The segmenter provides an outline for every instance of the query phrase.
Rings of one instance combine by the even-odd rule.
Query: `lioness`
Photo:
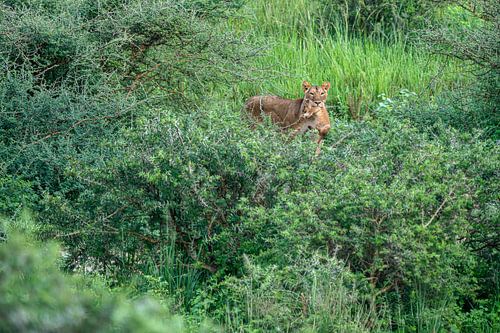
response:
[[[272,122],[278,125],[283,129],[293,128],[292,139],[299,133],[304,133],[310,129],[317,129],[319,134],[317,141],[318,146],[316,150],[316,155],[320,154],[320,149],[322,141],[330,129],[330,122],[325,103],[327,98],[330,86],[330,82],[325,82],[320,86],[312,86],[308,81],[303,81],[302,87],[305,94],[304,98],[292,100],[283,98],[276,96],[253,96],[246,101],[246,109],[257,121],[262,121],[262,113],[270,115]]]

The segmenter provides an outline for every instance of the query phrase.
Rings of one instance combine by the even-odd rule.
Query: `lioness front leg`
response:
[[[318,130],[318,134],[319,133],[317,142],[317,146],[315,155],[317,156],[320,154],[321,150],[321,145],[324,138],[326,136],[330,129],[330,125],[327,125]]]

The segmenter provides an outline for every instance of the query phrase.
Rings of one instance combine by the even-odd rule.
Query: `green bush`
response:
[[[80,265],[87,261],[99,263],[96,268],[118,277],[144,267],[146,257],[161,266],[161,254],[166,236],[174,234],[178,248],[191,266],[221,276],[240,273],[243,254],[251,255],[258,265],[276,265],[281,269],[318,250],[345,260],[351,270],[366,279],[371,301],[376,304],[383,301],[386,294],[399,294],[405,307],[410,305],[417,289],[424,290],[430,310],[441,307],[443,298],[450,304],[460,304],[477,287],[473,276],[480,259],[472,250],[480,244],[488,244],[491,236],[487,232],[499,217],[493,189],[497,187],[498,147],[488,141],[477,141],[473,135],[459,132],[437,123],[433,133],[423,132],[408,120],[393,118],[394,110],[402,106],[386,104],[377,111],[377,122],[369,123],[334,122],[320,159],[313,159],[313,143],[300,140],[292,144],[285,144],[280,134],[267,131],[265,127],[252,132],[238,115],[230,113],[222,107],[209,111],[201,110],[183,117],[166,112],[159,122],[141,119],[137,130],[128,130],[121,139],[102,143],[103,156],[94,163],[76,160],[66,177],[74,177],[84,185],[85,191],[71,203],[56,196],[46,196],[47,213],[44,217],[71,246],[71,265]],[[450,305],[442,316],[445,327],[457,320],[455,307]]]
[[[32,183],[18,179],[5,175],[0,177],[0,216],[10,216],[18,214],[23,208],[30,207],[38,200],[32,188]]]
[[[194,311],[208,312],[226,324],[226,328],[230,331],[295,332],[372,332],[380,330],[383,324],[379,316],[382,311],[377,311],[363,295],[362,288],[356,284],[357,280],[343,264],[330,257],[316,253],[306,257],[296,258],[294,263],[284,267],[273,265],[258,265],[245,257],[245,274],[239,278],[231,276],[201,292]]]
[[[27,2],[3,1],[0,25],[0,60],[3,69],[0,75],[0,136],[0,159],[5,161],[3,167],[8,173],[27,179],[40,186],[39,190],[62,191],[71,195],[79,190],[78,184],[66,183],[62,174],[69,159],[76,155],[92,155],[96,141],[113,133],[118,128],[127,126],[147,109],[165,105],[175,106],[178,111],[189,110],[192,103],[202,99],[208,85],[232,82],[245,74],[239,69],[249,56],[249,48],[245,46],[244,40],[226,32],[214,34],[215,21],[229,12],[233,6],[221,1],[184,2],[180,1],[51,1],[34,0]],[[217,11],[208,10],[217,7]]]
[[[498,50],[500,35],[498,24],[500,17],[500,4],[493,0],[474,0],[476,1],[459,2],[445,12],[439,24],[434,24],[424,30],[420,30],[420,37],[428,48],[434,53],[462,61],[466,70],[472,73],[475,79],[473,83],[460,90],[455,98],[453,111],[467,120],[462,123],[469,127],[478,127],[486,130],[485,135],[498,139],[500,135],[498,127],[499,120],[498,106],[500,102],[500,59],[498,55]]]
[[[4,220],[3,230],[8,238],[0,243],[0,292],[2,296],[0,300],[0,331],[5,332],[89,332],[184,332],[185,328],[180,317],[170,316],[166,308],[150,298],[145,297],[131,300],[125,298],[125,294],[111,293],[101,279],[67,274],[60,271],[58,265],[62,249],[55,243],[40,244],[25,232],[36,227],[28,217],[24,220],[10,221]],[[202,329],[207,332],[210,328],[206,326]]]

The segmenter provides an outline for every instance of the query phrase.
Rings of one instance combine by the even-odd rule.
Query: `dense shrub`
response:
[[[0,178],[0,217],[17,215],[23,209],[28,207],[38,199],[32,188],[32,183],[18,179],[5,175]]]
[[[263,131],[251,132],[237,115],[222,109],[198,112],[181,117],[165,111],[159,121],[141,120],[137,131],[128,131],[122,139],[102,143],[104,156],[94,163],[76,161],[66,177],[76,177],[86,189],[71,203],[52,196],[47,197],[47,220],[65,232],[72,246],[73,264],[95,258],[103,272],[114,274],[134,271],[144,266],[144,258],[155,258],[161,266],[160,252],[166,235],[175,233],[178,246],[192,265],[220,275],[239,273],[243,254],[250,255],[259,264],[286,267],[310,253],[320,251],[341,258],[368,283],[371,301],[375,303],[388,293],[397,292],[408,305],[416,290],[423,290],[431,308],[444,298],[453,305],[470,296],[475,284],[473,275],[479,262],[470,247],[483,235],[482,244],[487,244],[491,236],[481,230],[492,230],[499,213],[493,190],[497,185],[498,147],[490,142],[477,141],[473,135],[458,132],[437,123],[433,133],[422,132],[407,120],[393,118],[391,107],[379,108],[377,123],[356,123],[336,122],[321,157],[313,160],[311,143],[306,142],[284,145],[280,135]],[[456,309],[451,305],[443,315],[445,326],[457,321]]]
[[[455,112],[464,118],[463,127],[474,127],[487,130],[485,134],[498,139],[500,135],[498,128],[499,120],[498,105],[500,105],[500,59],[498,53],[500,42],[500,5],[498,1],[484,0],[466,1],[458,1],[455,7],[449,9],[438,24],[434,24],[420,31],[420,36],[430,50],[437,54],[460,60],[475,77],[475,82],[460,90],[455,103]]]
[[[376,310],[360,291],[364,287],[357,285],[356,279],[343,264],[331,257],[315,253],[305,257],[295,258],[295,262],[284,267],[273,265],[258,265],[245,257],[245,275],[240,278],[229,276],[219,284],[213,284],[201,293],[194,310],[209,313],[216,318],[227,323],[228,330],[233,331],[244,329],[249,331],[258,330],[268,332],[294,331],[317,332],[371,332],[380,330],[384,324],[379,314],[384,312]]]
[[[33,239],[29,232],[34,226],[28,216],[24,216],[16,221],[3,221],[3,231],[7,239],[0,242],[0,291],[2,295],[0,302],[0,331],[5,332],[89,332],[185,332],[181,317],[170,316],[166,308],[151,298],[137,299],[133,301],[125,300],[125,294],[111,293],[100,279],[75,275],[69,276],[59,270],[58,265],[61,249],[54,243],[41,244]],[[208,332],[209,327],[205,326],[203,331]]]
[[[191,102],[203,96],[203,92],[210,84],[230,81],[245,74],[238,71],[249,53],[242,40],[228,33],[213,33],[213,22],[219,17],[226,15],[231,6],[221,1],[182,2],[178,1],[54,1],[50,2],[33,0],[28,2],[3,1],[0,25],[0,60],[3,69],[0,75],[0,156],[5,162],[3,168],[9,173],[32,180],[41,189],[74,191],[76,184],[63,184],[62,173],[69,158],[83,153],[90,155],[95,142],[123,126],[130,125],[132,119],[155,105],[175,105],[179,113],[186,108],[186,99]]]

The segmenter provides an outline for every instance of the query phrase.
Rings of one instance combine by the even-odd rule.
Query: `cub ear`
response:
[[[331,86],[330,82],[324,82],[321,87],[325,90],[329,91],[327,90],[329,90]]]
[[[302,87],[305,93],[308,89],[312,88],[311,87],[311,84],[307,81],[304,80],[302,83]]]

